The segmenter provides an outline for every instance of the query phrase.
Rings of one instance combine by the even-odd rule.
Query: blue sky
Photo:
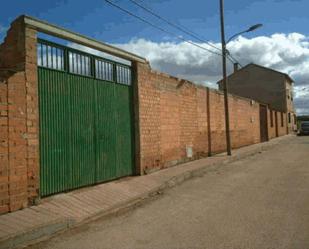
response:
[[[46,1],[30,0],[24,1],[12,0],[6,2],[5,11],[2,11],[0,18],[0,23],[2,27],[8,27],[10,22],[17,16],[21,14],[26,14],[43,19],[48,21],[104,41],[115,43],[123,43],[135,38],[146,38],[155,41],[164,41],[174,39],[150,27],[110,6],[104,0],[68,0]],[[249,37],[260,35],[269,35],[280,32],[285,33],[297,32],[308,35],[309,17],[308,13],[309,5],[309,1],[305,0],[291,0],[287,1],[271,0],[262,1],[234,0],[225,0],[226,18],[226,30],[227,34],[232,34],[239,31],[251,24],[259,23],[263,23],[264,27],[255,33],[250,34]],[[219,29],[218,0],[194,0],[190,1],[182,0],[160,0],[156,1],[144,0],[143,2],[157,12],[180,24],[184,25],[190,29],[202,35],[209,40],[218,41],[220,37]],[[116,2],[127,8],[148,18],[151,18],[127,0],[117,0]],[[156,20],[155,23],[162,24]],[[3,37],[3,31],[0,36]]]
[[[23,1],[11,0],[6,2],[0,17],[0,41],[2,41],[6,31],[12,21],[21,14],[27,14],[85,35],[114,45],[138,54],[148,59],[154,69],[197,82],[215,87],[217,82],[221,77],[221,63],[220,58],[182,42],[135,19],[109,5],[103,0],[65,0],[47,1],[29,0]],[[227,37],[257,23],[264,23],[262,28],[238,38],[230,43],[228,49],[242,65],[252,62],[287,73],[295,80],[295,104],[299,114],[309,114],[309,14],[309,0],[225,0],[225,24]],[[182,25],[198,34],[206,40],[220,47],[219,11],[219,0],[159,0],[155,1],[147,0],[137,0],[142,4],[163,16],[176,23]],[[158,25],[187,39],[191,38],[170,27],[146,13],[128,0],[112,0],[112,1]],[[227,69],[231,72],[233,64],[229,64]],[[210,48],[204,42],[198,44]]]

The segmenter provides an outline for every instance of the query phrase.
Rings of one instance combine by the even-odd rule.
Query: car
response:
[[[301,135],[309,135],[309,121],[302,121],[299,126],[298,133],[296,134]]]

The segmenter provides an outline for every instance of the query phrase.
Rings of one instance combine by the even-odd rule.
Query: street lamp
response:
[[[222,55],[222,63],[223,83],[224,98],[225,116],[226,137],[227,155],[231,155],[231,143],[230,136],[229,115],[228,95],[227,82],[226,62],[226,58],[227,52],[226,45],[227,43],[237,36],[241,34],[253,31],[261,27],[263,25],[261,24],[257,24],[250,27],[246,30],[238,33],[230,37],[227,42],[225,42],[224,21],[224,5],[223,1],[225,0],[220,0],[220,11],[221,31]]]
[[[246,30],[240,32],[232,36],[227,40],[226,44],[228,44],[231,40],[240,35],[246,33],[251,32],[263,26],[263,24],[256,24],[250,27]]]

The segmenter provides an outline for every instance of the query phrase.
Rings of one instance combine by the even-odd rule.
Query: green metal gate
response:
[[[40,195],[44,196],[118,178],[124,176],[132,175],[134,166],[133,135],[133,104],[131,80],[131,70],[130,66],[111,61],[43,40],[38,40],[38,70],[39,90],[40,126]]]

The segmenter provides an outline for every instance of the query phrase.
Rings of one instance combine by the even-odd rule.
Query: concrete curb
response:
[[[60,219],[46,224],[42,226],[35,227],[28,230],[23,233],[16,234],[15,236],[5,237],[7,238],[1,238],[0,244],[0,248],[15,248],[19,246],[24,246],[34,241],[47,239],[54,235],[56,233],[60,231],[63,231],[70,227],[75,222],[71,220],[69,220]]]
[[[189,170],[180,174],[171,177],[160,185],[160,186],[148,191],[137,197],[132,198],[127,200],[120,204],[102,212],[99,212],[95,215],[81,222],[74,223],[71,227],[76,227],[78,226],[100,218],[104,218],[105,216],[109,216],[120,213],[124,210],[126,210],[137,205],[151,197],[155,196],[162,193],[163,191],[181,184],[186,181],[195,177],[200,177],[212,170],[216,167],[231,163],[240,160],[245,159],[249,157],[257,154],[267,150],[271,148],[280,142],[272,139],[271,143],[269,142],[262,144],[256,144],[252,146],[260,145],[252,150],[244,152],[239,155],[234,155],[224,160],[210,163],[197,169]],[[276,139],[280,140],[280,141],[288,138],[291,136],[284,136]],[[224,153],[217,155],[225,155]],[[250,147],[249,145],[245,147]]]
[[[222,155],[222,160],[219,159],[213,162],[207,162],[207,164],[201,166],[193,169],[189,169],[183,172],[171,176],[160,184],[146,191],[139,195],[125,200],[107,209],[101,210],[83,220],[79,221],[72,219],[59,219],[53,222],[47,223],[42,226],[35,227],[21,233],[16,234],[12,236],[4,238],[0,238],[0,248],[11,248],[22,247],[48,239],[70,228],[74,228],[79,226],[101,218],[107,218],[127,211],[135,207],[143,204],[147,200],[163,192],[163,191],[176,186],[186,181],[195,177],[199,177],[219,167],[239,160],[244,159],[269,149],[282,141],[287,139],[292,136],[286,136],[261,144],[256,144],[235,150],[231,157],[227,157],[224,153],[214,156],[221,157]]]

